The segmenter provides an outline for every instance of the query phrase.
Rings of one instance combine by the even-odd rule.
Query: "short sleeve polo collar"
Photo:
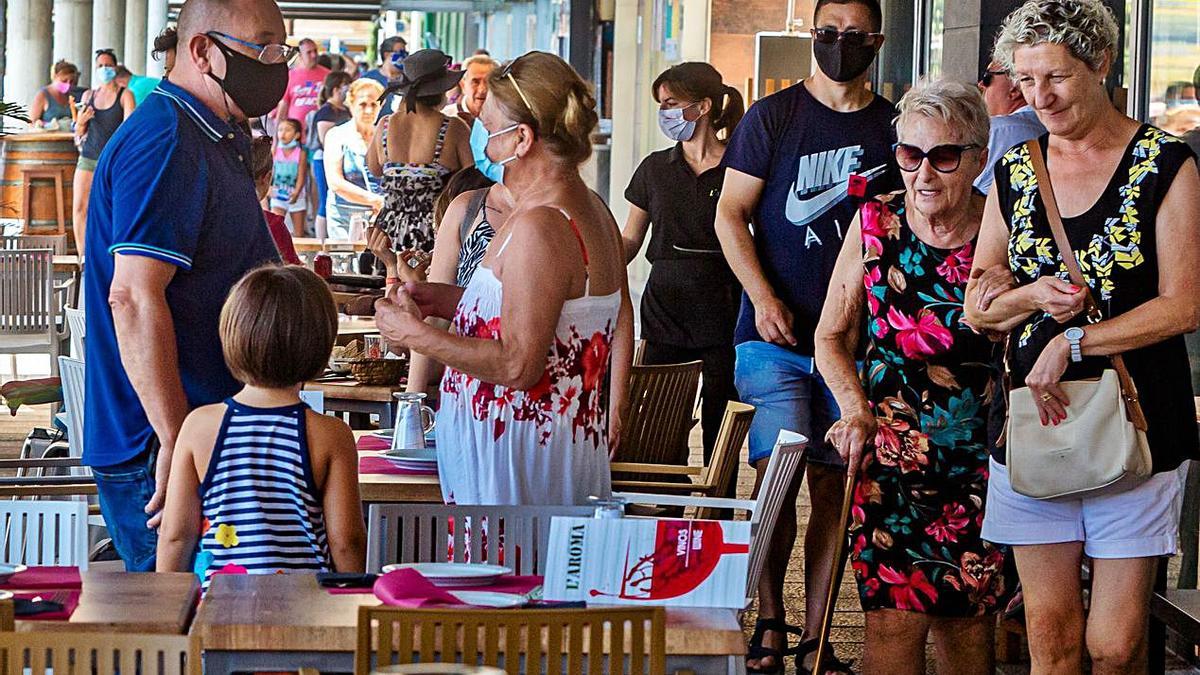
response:
[[[235,128],[217,115],[191,93],[166,79],[151,94],[166,96],[170,99],[200,128],[204,135],[214,142],[218,142],[224,138],[228,140],[235,138]]]

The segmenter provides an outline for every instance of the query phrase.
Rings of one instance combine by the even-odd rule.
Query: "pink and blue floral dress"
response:
[[[980,539],[988,476],[987,413],[994,391],[993,343],[960,323],[975,241],[949,251],[924,244],[906,224],[902,194],[866,203],[861,210],[864,285],[867,305],[864,358],[859,377],[879,423],[874,449],[868,448],[855,488],[851,520],[851,558],[864,610],[897,609],[951,617],[979,616],[1002,610],[1016,579],[1008,551]]]

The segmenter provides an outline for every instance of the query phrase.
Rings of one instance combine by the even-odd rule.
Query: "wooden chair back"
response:
[[[614,461],[634,463],[673,464],[686,464],[689,455],[687,436],[690,429],[703,363],[697,360],[689,363],[651,366],[637,365],[632,367],[630,379],[630,411],[623,428],[621,443]]]
[[[71,307],[65,307],[64,311],[66,318],[70,341],[71,353],[72,357],[81,361],[85,358],[84,354],[86,331],[86,316],[83,309]]]
[[[82,457],[84,431],[84,406],[85,396],[84,391],[85,379],[84,362],[78,358],[60,356],[58,359],[64,406],[66,410],[69,457]]]
[[[7,336],[45,334],[54,340],[56,306],[53,289],[53,252],[49,249],[29,250],[0,250],[0,338]]]
[[[82,572],[88,565],[88,504],[83,501],[65,501],[18,500],[0,502],[0,563],[52,566],[78,566]]]
[[[0,632],[0,671],[5,675],[20,675],[27,673],[66,675],[73,673],[92,673],[96,675],[137,674],[144,675],[201,675],[200,643],[198,638],[180,635],[158,635],[20,631],[16,632]]]
[[[12,598],[0,600],[0,631],[5,632],[10,632],[15,630],[15,609],[14,602]]]
[[[512,675],[524,673],[571,673],[653,675],[665,674],[665,609],[658,607],[584,609],[551,609],[539,611],[489,610],[406,610],[378,607],[360,607],[355,675],[369,675],[371,667],[405,663],[459,663],[497,667]]]
[[[65,255],[67,251],[67,235],[35,235],[23,234],[21,235],[10,235],[0,236],[0,249],[9,250],[51,249],[55,255]]]
[[[706,485],[705,496],[720,497],[732,494],[729,490],[735,478],[741,448],[746,438],[755,413],[755,407],[748,404],[730,401],[727,406],[713,446],[713,451],[709,462],[701,476],[701,484]],[[695,517],[702,519],[710,519],[715,517],[715,511],[707,508],[699,508]]]
[[[594,510],[591,506],[472,506],[388,503],[371,505],[368,512],[367,571],[377,573],[386,565],[397,563],[433,562],[485,562],[509,566],[519,575],[544,574],[549,549],[548,544],[551,519],[555,516],[591,516]]]

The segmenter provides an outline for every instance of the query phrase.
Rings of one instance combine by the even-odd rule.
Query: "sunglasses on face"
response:
[[[979,79],[979,83],[984,87],[990,87],[995,77],[1008,75],[1006,71],[994,71],[988,70],[983,73]]]
[[[833,28],[814,28],[809,31],[814,41],[824,44],[832,44],[841,42],[849,46],[855,46],[874,45],[882,33],[876,33],[853,30],[847,31],[839,31]]]
[[[919,147],[903,143],[897,143],[893,147],[897,164],[902,171],[909,172],[914,172],[918,171],[923,161],[928,159],[933,169],[938,172],[948,174],[957,171],[961,163],[963,153],[968,150],[978,148],[976,144],[967,144],[963,145],[949,144],[939,145],[927,151],[922,151]]]

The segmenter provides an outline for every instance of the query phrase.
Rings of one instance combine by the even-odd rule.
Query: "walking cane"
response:
[[[836,541],[833,560],[835,561],[826,595],[826,601],[818,635],[818,641],[813,668],[814,675],[823,675],[825,671],[822,666],[828,642],[834,608],[841,583],[844,566],[843,555],[847,538],[845,528],[849,517],[858,467],[862,459],[847,468],[843,499],[841,507],[839,525],[841,534]]]

